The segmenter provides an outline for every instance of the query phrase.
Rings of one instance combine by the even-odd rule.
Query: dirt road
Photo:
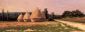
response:
[[[74,27],[78,27],[80,29],[85,31],[85,24],[77,23],[68,21],[56,20],[54,21],[58,21],[69,25]]]

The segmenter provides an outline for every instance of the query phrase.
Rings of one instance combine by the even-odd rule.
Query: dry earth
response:
[[[37,31],[38,28],[40,28],[42,30],[41,28],[44,28],[45,31],[45,28],[48,28],[48,31],[51,31],[50,29],[52,29],[52,31],[59,31],[59,30],[56,30],[56,29],[60,29],[61,28],[60,32],[62,30],[64,32],[64,30],[66,31],[68,29],[69,32],[71,30],[72,31],[71,27],[70,28],[66,26],[68,26],[63,24],[63,23],[59,23],[59,21],[57,22],[56,21],[54,22],[52,21],[50,22],[50,21],[48,22],[48,21],[45,21],[45,22],[17,22],[16,20],[15,22],[0,22],[0,30],[1,28],[3,29],[3,28],[8,28],[8,27],[17,27],[17,26],[31,26],[30,28],[33,28],[34,27],[34,28],[37,28],[36,31]],[[28,32],[31,29],[27,28]],[[48,26],[49,24],[51,24],[51,26]],[[48,27],[46,27],[44,28],[44,26],[48,26]],[[39,25],[37,26],[37,25]],[[52,25],[54,25],[52,26]],[[49,28],[49,27],[51,27]],[[54,28],[54,27],[56,27]],[[61,27],[59,28],[59,27]],[[55,28],[57,28],[55,29]],[[66,28],[64,29],[64,28]],[[41,26],[42,25],[42,26]],[[35,27],[36,26],[36,27]],[[39,26],[39,27],[38,26]],[[72,27],[73,28],[73,27]],[[35,30],[35,29],[34,29]],[[47,29],[46,30],[47,30]],[[70,29],[70,30],[69,30]],[[76,30],[76,29],[75,29]],[[73,31],[74,31],[74,30]]]
[[[42,26],[45,25],[43,26],[50,24],[49,22],[0,22],[0,28],[5,28],[12,27],[23,26],[31,26],[42,25]]]
[[[67,21],[57,20],[55,21],[59,21],[59,22],[67,24],[73,27],[78,27],[80,29],[85,31],[85,24],[78,23]]]

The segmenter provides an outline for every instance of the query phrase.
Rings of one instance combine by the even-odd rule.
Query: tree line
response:
[[[50,20],[48,21],[53,21],[55,19],[60,19],[68,17],[70,18],[75,17],[84,17],[85,16],[84,13],[83,13],[79,10],[77,9],[73,11],[65,11],[61,14],[63,15],[58,15],[54,14],[54,13],[53,11],[50,15],[48,12],[49,12],[47,8],[45,8],[44,11],[42,11],[45,15],[46,19]],[[18,16],[21,14],[19,13],[22,13],[24,16],[25,12],[9,12],[10,11],[4,12],[4,9],[2,9],[2,13],[0,13],[0,21],[16,21]],[[29,12],[30,14],[32,13],[30,12]]]
[[[85,16],[84,13],[83,13],[79,10],[77,9],[73,11],[64,11],[64,14],[63,12],[62,17],[84,17]]]
[[[65,11],[61,14],[63,15],[57,15],[53,13],[55,12],[53,12],[50,14],[48,14],[48,10],[47,9],[48,8],[44,9],[45,15],[48,20],[60,19],[70,17],[68,18],[79,17],[85,17],[85,14],[83,13],[78,9],[71,11]]]

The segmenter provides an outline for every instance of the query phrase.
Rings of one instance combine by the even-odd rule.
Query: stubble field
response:
[[[6,22],[0,22],[0,32],[66,32],[79,31],[83,31],[79,29],[78,28],[67,25],[67,24],[55,21],[51,21],[41,22],[16,22],[18,21],[12,22],[8,22],[4,21]]]

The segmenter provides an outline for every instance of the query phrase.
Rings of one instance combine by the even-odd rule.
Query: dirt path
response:
[[[69,21],[68,23],[68,21],[56,20],[57,21],[67,24],[74,27],[78,27],[80,29],[85,31],[85,24],[78,23],[72,22]]]

